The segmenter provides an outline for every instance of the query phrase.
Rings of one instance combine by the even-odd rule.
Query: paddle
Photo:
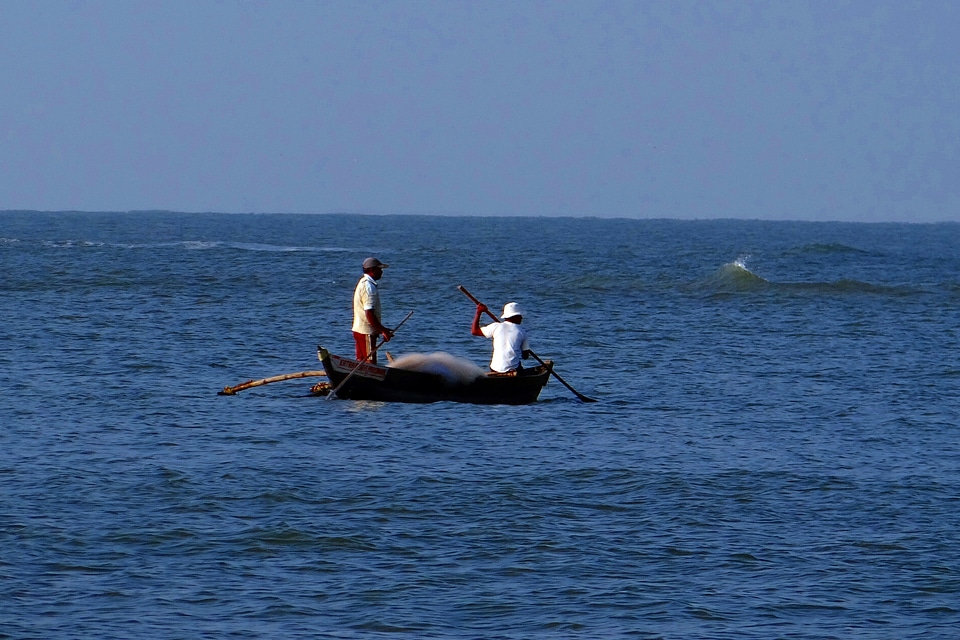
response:
[[[597,402],[597,400],[584,395],[580,393],[569,384],[554,370],[552,366],[547,367],[551,374],[562,384],[566,387],[582,402]],[[457,288],[476,304],[481,305],[482,303],[461,285]],[[546,366],[546,363],[535,353],[531,350],[527,350],[534,359],[536,359],[542,365]],[[487,308],[486,313],[497,322],[502,322],[496,315]]]
[[[240,391],[267,384],[292,379],[311,377],[323,377],[327,375],[325,371],[304,371],[300,372],[279,375],[258,380],[251,380],[232,387],[228,386],[218,393],[218,395],[235,395]]]
[[[358,362],[357,364],[337,386],[328,393],[327,400],[332,399],[336,394],[361,366],[365,362],[374,355],[377,351],[386,341],[385,339],[377,343],[364,359]],[[394,333],[415,313],[411,310],[393,330]]]

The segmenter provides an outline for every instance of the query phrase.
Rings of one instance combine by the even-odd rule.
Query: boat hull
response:
[[[521,405],[535,402],[549,378],[552,361],[514,375],[488,374],[467,383],[452,382],[441,375],[366,363],[358,365],[358,360],[345,358],[332,354],[320,347],[318,351],[318,357],[338,398],[389,402],[428,403],[443,401],[477,404],[498,404]]]

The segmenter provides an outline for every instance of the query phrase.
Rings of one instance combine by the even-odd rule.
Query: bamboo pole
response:
[[[267,384],[286,380],[310,377],[324,377],[327,375],[325,371],[319,370],[311,370],[274,376],[257,380],[252,380],[233,386],[224,387],[223,391],[218,392],[218,395],[235,395],[240,391]]]

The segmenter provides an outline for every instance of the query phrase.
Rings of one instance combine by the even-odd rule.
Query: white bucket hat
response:
[[[524,312],[518,304],[514,302],[508,302],[504,307],[502,317],[505,320],[517,316],[523,316]]]

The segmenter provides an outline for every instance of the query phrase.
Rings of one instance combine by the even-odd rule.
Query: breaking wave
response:
[[[733,292],[759,290],[767,287],[771,284],[765,279],[752,272],[747,266],[746,262],[750,256],[740,256],[735,260],[722,266],[708,278],[698,283],[700,289],[717,292]]]
[[[695,288],[713,294],[723,294],[758,291],[794,292],[836,294],[865,294],[899,296],[905,296],[923,293],[922,289],[904,286],[879,285],[854,279],[842,279],[830,282],[777,282],[768,280],[752,272],[747,265],[748,256],[742,256],[731,262],[723,265],[708,278],[695,284]]]

